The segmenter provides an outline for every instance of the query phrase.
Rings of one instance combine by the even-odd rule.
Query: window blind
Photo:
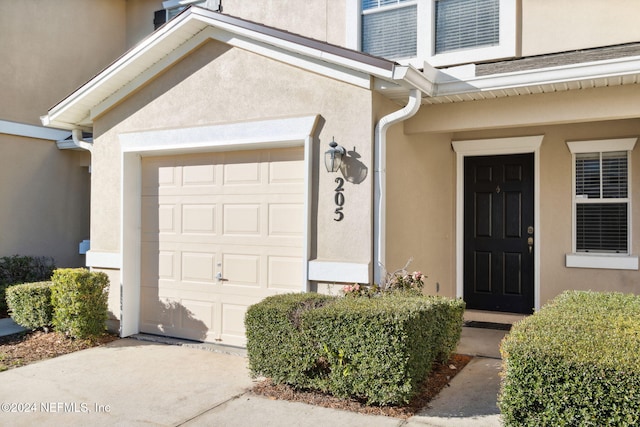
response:
[[[435,17],[435,52],[440,53],[463,49],[491,46],[499,45],[499,0],[436,0]]]
[[[374,13],[362,14],[362,51],[373,55],[391,59],[409,58],[417,56],[417,5],[413,5],[377,11]]]
[[[576,250],[580,252],[605,252],[626,253],[628,246],[627,238],[628,234],[627,223],[627,203],[606,203],[584,204],[585,203],[576,205]]]
[[[624,253],[628,251],[628,165],[627,152],[605,152],[601,153],[584,153],[576,154],[575,165],[576,239],[576,250],[584,252],[609,252]]]

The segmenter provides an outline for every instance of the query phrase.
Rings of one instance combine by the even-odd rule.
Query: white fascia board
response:
[[[472,76],[465,78],[461,76],[456,78],[449,74],[445,70],[441,70],[436,81],[437,88],[434,96],[444,96],[476,92],[480,92],[530,86],[553,84],[620,76],[640,74],[640,56],[619,58],[602,61],[598,61],[561,66],[476,77]]]
[[[192,51],[210,38],[275,60],[363,88],[371,88],[371,74],[385,79],[394,80],[393,71],[385,70],[327,53],[317,49],[307,48],[275,37],[259,34],[258,38],[255,32],[197,14],[199,8],[192,8],[192,20],[200,20],[204,29],[178,47],[91,109],[91,119],[95,118],[135,91],[149,80]],[[412,74],[416,81],[421,80],[415,77],[422,74],[414,68]]]
[[[64,139],[71,135],[70,131],[20,123],[10,121],[0,120],[0,134],[5,134],[40,139],[56,141]]]
[[[255,40],[287,51],[296,53],[306,57],[313,58],[329,62],[336,65],[355,70],[360,73],[381,77],[392,78],[392,70],[386,70],[371,64],[366,64],[356,60],[338,55],[319,49],[299,44],[291,41],[261,33],[256,33],[253,29],[239,27],[230,23],[219,21],[206,15],[210,11],[195,7],[191,9],[192,14],[212,26],[240,36],[244,36],[246,39]]]
[[[212,37],[217,40],[242,49],[265,56],[278,61],[354,85],[365,88],[370,88],[371,84],[370,73],[364,70],[358,70],[354,68],[345,67],[333,61],[325,61],[320,58],[326,58],[321,55],[312,56],[309,53],[295,52],[289,49],[267,42],[260,41],[243,35],[220,31],[218,34]]]

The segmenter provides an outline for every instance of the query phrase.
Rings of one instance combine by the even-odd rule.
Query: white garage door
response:
[[[141,332],[241,346],[245,344],[244,317],[247,307],[270,295],[304,289],[303,277],[304,179],[303,149],[294,148],[142,158]]]

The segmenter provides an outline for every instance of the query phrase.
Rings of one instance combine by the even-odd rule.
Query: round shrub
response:
[[[14,285],[6,289],[6,299],[9,309],[11,318],[18,324],[29,329],[47,328],[51,325],[52,321],[53,308],[51,302],[51,292],[52,282],[37,282]]]
[[[576,291],[566,291],[537,313],[516,324],[500,346],[503,358],[502,386],[498,401],[505,426],[640,426],[640,297],[633,295]]]

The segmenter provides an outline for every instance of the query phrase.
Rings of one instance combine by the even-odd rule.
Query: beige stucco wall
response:
[[[346,38],[346,2],[331,0],[263,0],[257,1],[235,0],[223,0],[223,13],[239,17],[266,25],[286,30],[293,33],[302,35],[330,43],[344,46]]]
[[[217,42],[209,42],[119,105],[96,120],[94,130],[92,219],[91,228],[92,250],[112,252],[121,250],[119,238],[120,220],[120,147],[118,135],[127,132],[208,125],[288,117],[318,115],[322,117],[317,141],[313,148],[314,156],[312,173],[318,202],[312,206],[313,224],[319,232],[311,237],[312,258],[369,264],[371,256],[371,179],[372,138],[371,91],[324,77],[245,51]],[[344,221],[334,222],[334,192],[336,175],[327,173],[322,164],[323,155],[333,137],[350,151],[356,151],[369,174],[361,184],[345,183]]]
[[[526,56],[627,43],[640,40],[640,28],[637,24],[637,17],[639,9],[638,1],[634,0],[522,0],[522,55]]]
[[[162,4],[162,0],[126,0],[126,42],[127,48],[131,48],[154,31],[154,12],[163,9]]]
[[[0,2],[0,56],[2,63],[0,70],[0,119],[40,125],[40,117],[53,105],[61,100],[120,55],[125,49],[125,0],[61,0],[51,1],[22,0]]]
[[[88,153],[72,151],[60,152],[54,142],[0,134],[0,150],[3,165],[0,169],[0,199],[3,207],[0,211],[0,256],[23,255],[46,256],[54,257],[57,267],[72,267],[84,265],[84,256],[78,254],[78,244],[84,239],[89,239],[89,210],[88,201],[90,188],[89,161]]]
[[[387,257],[398,265],[409,255],[420,261],[416,266],[429,276],[429,281],[440,281],[441,294],[455,296],[455,254],[456,156],[450,145],[452,140],[467,140],[536,135],[544,135],[540,153],[540,228],[534,236],[541,249],[540,270],[540,303],[544,304],[565,289],[611,290],[625,292],[637,292],[638,271],[571,268],[565,267],[565,257],[572,249],[572,158],[565,141],[640,137],[640,119],[627,117],[640,117],[640,108],[631,101],[639,89],[633,85],[562,93],[423,107],[415,117],[406,122],[402,133],[394,133],[395,139],[389,144],[397,149],[388,151],[388,183],[389,187]],[[640,256],[640,218],[637,214],[640,203],[640,192],[634,186],[632,196],[632,253]],[[632,176],[634,181],[640,167],[640,144],[632,153]],[[621,120],[611,120],[616,114]],[[427,283],[427,292],[433,292]],[[452,132],[456,128],[464,131]],[[570,113],[566,108],[572,105]]]
[[[402,135],[402,125],[396,125],[388,134],[387,155],[387,183],[386,270],[393,271],[402,268],[409,259],[413,259],[407,270],[412,271],[420,271],[428,276],[425,284],[424,293],[455,297],[455,217],[454,213],[455,189],[455,182],[452,178],[455,168],[455,158],[451,155],[450,134]]]

